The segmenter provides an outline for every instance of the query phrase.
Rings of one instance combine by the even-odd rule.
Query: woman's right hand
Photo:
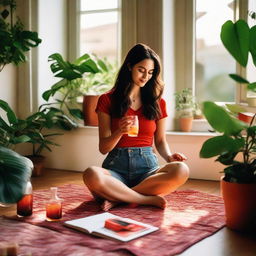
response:
[[[130,116],[125,116],[121,118],[119,122],[119,129],[122,134],[127,134],[131,127],[132,123],[132,117]]]

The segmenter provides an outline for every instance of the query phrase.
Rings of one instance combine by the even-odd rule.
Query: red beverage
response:
[[[17,215],[20,216],[30,216],[32,215],[33,205],[33,195],[31,194],[27,194],[23,196],[23,197],[19,202],[18,200],[17,207]]]
[[[63,200],[58,197],[57,194],[57,187],[51,187],[50,189],[51,193],[51,197],[49,201],[46,204],[46,219],[49,221],[57,221],[61,219],[62,217],[62,202]]]
[[[58,220],[62,218],[62,206],[61,202],[54,202],[46,204],[46,216],[48,221],[53,221]]]

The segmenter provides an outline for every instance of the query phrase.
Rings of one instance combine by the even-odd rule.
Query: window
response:
[[[196,0],[195,11],[195,88],[195,94],[198,101],[209,100],[219,102],[235,102],[235,88],[236,90],[235,82],[227,75],[230,73],[236,73],[236,62],[224,47],[220,39],[221,26],[228,20],[234,20],[234,14],[235,8],[233,0]]]
[[[181,90],[184,88],[192,88],[197,100],[200,102],[207,100],[218,102],[235,102],[240,103],[246,101],[246,87],[238,85],[227,75],[230,73],[236,73],[245,76],[245,71],[239,67],[233,58],[224,47],[220,39],[221,26],[228,20],[238,20],[239,18],[248,19],[248,9],[249,3],[255,0],[218,0],[214,1],[210,0],[180,0],[175,2],[175,20],[176,24],[175,41],[176,90]]]
[[[247,68],[247,77],[248,81],[252,82],[256,81],[255,67],[252,60],[251,55],[249,55],[249,58]],[[256,1],[254,0],[250,0],[248,4],[248,11],[251,12],[256,12]],[[249,26],[251,27],[256,25],[256,20],[251,18],[249,18],[248,21]],[[248,91],[247,93],[247,97],[248,96],[256,97],[256,93],[251,91]]]
[[[101,58],[106,57],[110,62],[115,62],[119,59],[120,53],[120,33],[119,29],[120,25],[120,8],[118,0],[80,0],[79,17],[80,30],[78,34],[79,36],[78,43],[79,41],[78,48],[79,48],[78,52],[79,56],[83,55],[84,53],[88,53],[95,54]]]

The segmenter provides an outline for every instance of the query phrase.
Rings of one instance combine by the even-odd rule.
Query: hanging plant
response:
[[[0,15],[0,73],[5,66],[10,63],[17,65],[22,62],[25,62],[26,60],[25,52],[29,51],[32,47],[36,47],[40,44],[42,40],[38,37],[38,33],[26,30],[24,30],[24,26],[19,18],[20,17],[14,17],[16,6],[16,0],[0,0],[0,6],[1,10]]]

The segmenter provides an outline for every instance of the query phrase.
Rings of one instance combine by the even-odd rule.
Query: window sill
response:
[[[215,132],[199,131],[184,132],[178,131],[166,131],[166,135],[188,136],[215,136],[216,134]],[[98,129],[98,127],[96,126],[89,126],[79,125],[78,128],[85,129]]]
[[[218,134],[214,132],[198,132],[200,131],[195,132],[191,131],[193,132],[189,132],[173,131],[166,131],[167,136],[168,135],[181,136],[207,136],[207,137],[211,136],[215,136]]]

